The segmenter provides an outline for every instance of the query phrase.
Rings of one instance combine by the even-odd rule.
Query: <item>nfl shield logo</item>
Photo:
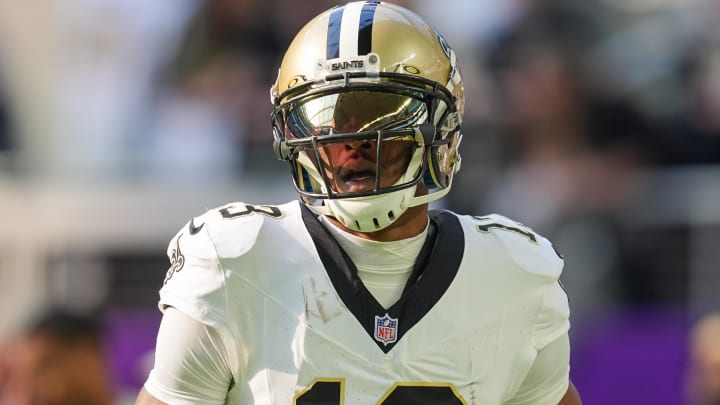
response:
[[[385,345],[396,342],[397,338],[397,331],[398,319],[392,318],[386,313],[383,317],[375,316],[375,328],[374,335],[375,339]]]

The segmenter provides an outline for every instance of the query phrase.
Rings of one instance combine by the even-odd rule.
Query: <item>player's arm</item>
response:
[[[579,394],[574,386],[571,381],[565,394],[561,400],[557,405],[582,405],[581,399]]]
[[[228,357],[223,340],[218,331],[186,315],[174,308],[169,307],[165,310],[158,334],[154,366],[143,388],[136,399],[136,405],[153,405],[160,404],[187,405],[200,403],[209,405],[216,404],[224,404],[232,378]]]
[[[150,394],[143,388],[140,392],[135,402],[135,405],[170,405],[159,400]]]
[[[542,304],[536,320],[532,338],[533,344],[537,353],[530,367],[523,377],[519,387],[505,404],[509,405],[577,405],[581,403],[576,390],[569,380],[570,368],[569,308],[567,295],[559,282],[553,282],[544,287]]]
[[[551,342],[539,351],[533,363],[524,378],[520,387],[511,400],[507,401],[505,405],[536,405],[540,404],[547,405],[581,405],[580,398],[568,377],[569,373],[569,359],[570,347],[568,335],[564,334]]]

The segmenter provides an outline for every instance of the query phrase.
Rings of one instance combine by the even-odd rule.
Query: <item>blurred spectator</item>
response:
[[[714,312],[707,315],[700,319],[693,327],[690,335],[689,344],[690,353],[687,378],[687,391],[691,405],[720,405],[720,312]]]
[[[679,78],[681,86],[683,102],[678,113],[674,119],[667,141],[665,163],[674,165],[683,164],[720,164],[720,37],[710,41],[702,41],[692,48],[685,59],[684,68]]]
[[[166,179],[229,180],[237,177],[237,172],[245,168],[246,158],[252,158],[254,145],[259,143],[266,150],[264,156],[272,159],[271,135],[266,128],[270,113],[268,82],[272,82],[275,73],[268,66],[278,66],[278,50],[285,48],[284,40],[274,28],[273,4],[256,0],[229,1],[225,0],[211,0],[200,4],[189,23],[177,52],[165,67],[148,142],[149,155],[145,160],[150,166],[150,173],[163,175]]]
[[[41,317],[19,336],[0,349],[0,405],[110,405],[115,403],[112,380],[102,341],[102,328],[96,320],[60,311],[53,311]]]
[[[124,174],[137,157],[132,148],[133,138],[145,136],[144,118],[154,87],[158,67],[165,63],[168,54],[173,52],[177,34],[182,28],[195,0],[78,0],[56,7],[54,3],[45,1],[21,6],[0,5],[0,44],[6,57],[7,91],[13,102],[13,111],[18,134],[17,141],[23,168],[29,172],[60,180],[103,180]]]
[[[631,177],[626,176],[628,171],[644,164],[654,156],[649,151],[653,130],[645,117],[626,100],[611,98],[597,91],[585,78],[576,38],[552,24],[553,17],[544,23],[532,20],[527,26],[521,21],[497,42],[488,62],[494,79],[497,121],[502,148],[503,166],[509,169],[506,175],[499,177],[487,200],[491,207],[503,207],[509,216],[524,218],[532,225],[543,227],[555,223],[570,212],[585,213],[611,210],[619,206],[632,190]],[[527,217],[531,211],[535,216]]]

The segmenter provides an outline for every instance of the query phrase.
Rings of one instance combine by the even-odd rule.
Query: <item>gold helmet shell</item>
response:
[[[451,50],[442,36],[418,15],[404,8],[390,3],[365,1],[341,5],[320,14],[304,26],[292,41],[284,56],[273,92],[279,94],[299,84],[313,79],[316,74],[316,65],[318,61],[337,61],[341,63],[350,64],[371,53],[375,53],[380,56],[380,71],[417,75],[446,86],[453,77],[457,68],[456,62],[450,60]],[[462,85],[456,83],[455,95],[461,100]]]

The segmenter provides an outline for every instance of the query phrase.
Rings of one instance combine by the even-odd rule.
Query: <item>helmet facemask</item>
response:
[[[432,188],[448,184],[449,178],[443,167],[428,162],[428,157],[451,155],[447,151],[453,138],[437,138],[435,122],[446,122],[451,114],[452,95],[406,75],[384,74],[403,81],[353,81],[346,72],[339,84],[322,83],[309,91],[290,90],[285,102],[276,106],[273,116],[276,152],[279,158],[289,160],[295,187],[304,201],[320,212],[333,216],[346,226],[357,231],[372,232],[387,227],[410,207],[430,201],[427,196],[419,200],[415,195],[417,185],[424,180]],[[292,93],[301,93],[300,97],[292,97]],[[414,86],[406,82],[415,80]]]

